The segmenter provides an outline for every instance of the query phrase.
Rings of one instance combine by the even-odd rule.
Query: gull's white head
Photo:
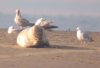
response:
[[[16,14],[20,15],[18,14],[20,14],[20,9],[16,9]]]
[[[11,25],[8,29],[8,34],[10,34],[16,31],[16,29],[12,26]]]
[[[35,25],[38,25],[42,22],[46,20],[44,18],[40,18],[36,21]]]
[[[76,29],[77,31],[80,30],[80,27],[77,27]]]
[[[41,22],[44,21],[46,20],[44,18],[41,18],[37,20]]]

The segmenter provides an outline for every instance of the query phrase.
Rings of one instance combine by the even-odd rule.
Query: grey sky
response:
[[[27,1],[23,0],[7,0],[9,1],[5,0],[0,0],[0,12],[8,14],[9,13],[15,13],[15,9],[18,8],[20,8],[23,13],[30,14],[57,14],[68,15],[73,14],[78,15],[82,14],[80,15],[87,15],[100,16],[100,0],[25,0]]]

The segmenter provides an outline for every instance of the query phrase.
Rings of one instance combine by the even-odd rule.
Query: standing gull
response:
[[[22,28],[25,27],[29,26],[33,26],[34,24],[29,22],[29,21],[22,17],[21,14],[20,10],[18,9],[16,9],[16,15],[14,20],[16,24]]]
[[[84,43],[93,41],[91,35],[90,37],[89,33],[84,32],[78,27],[76,28],[77,32],[77,38],[80,42],[81,40],[81,44],[83,41]]]
[[[50,24],[54,22],[50,21],[49,21],[43,18],[39,18],[36,22],[35,25],[38,25],[44,28],[44,29],[48,29],[57,28],[59,27],[57,26],[52,25]]]

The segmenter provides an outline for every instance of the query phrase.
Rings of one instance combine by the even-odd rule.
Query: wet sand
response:
[[[7,29],[0,29],[0,68],[100,68],[100,33],[98,32],[91,32],[91,34],[93,37],[94,41],[86,44],[82,44],[76,39],[76,35],[75,32],[71,32],[57,31],[51,31],[53,32],[46,31],[46,33],[48,37],[51,47],[52,48],[23,48],[19,47],[16,43],[16,38],[18,33],[12,34],[7,34]]]

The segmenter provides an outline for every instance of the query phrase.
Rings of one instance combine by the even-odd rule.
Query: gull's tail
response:
[[[58,28],[58,26],[50,25],[51,26],[43,27],[46,29]]]
[[[28,27],[29,26],[34,26],[34,23],[29,23]]]

